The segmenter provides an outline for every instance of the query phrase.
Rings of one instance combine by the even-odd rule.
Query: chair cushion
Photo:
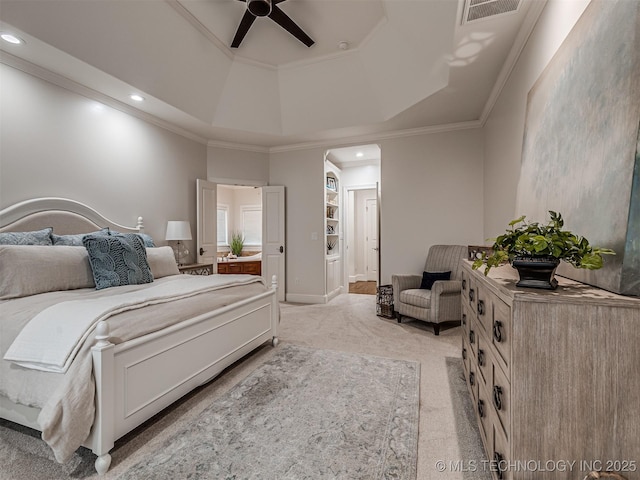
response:
[[[400,292],[400,301],[405,304],[417,306],[423,308],[430,308],[431,290],[421,289],[409,289]]]
[[[428,272],[423,272],[420,288],[430,290],[432,287],[435,281],[442,280],[450,280],[451,271],[441,272]]]

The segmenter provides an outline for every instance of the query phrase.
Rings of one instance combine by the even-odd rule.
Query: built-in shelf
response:
[[[340,170],[334,165],[328,161],[325,164],[325,245],[326,268],[325,272],[326,294],[328,299],[340,293],[342,286],[342,272],[341,251],[340,212],[341,201],[340,190]]]

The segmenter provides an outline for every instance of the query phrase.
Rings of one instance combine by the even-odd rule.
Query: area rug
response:
[[[193,423],[166,441],[159,449],[118,477],[122,480],[131,479],[279,479],[333,479],[381,479],[416,480],[420,363],[290,345],[280,346],[274,357],[202,411]]]
[[[454,458],[442,459],[449,470],[455,466],[462,474],[464,479],[483,480],[491,480],[489,462],[484,451],[471,396],[468,390],[462,364],[462,359],[458,357],[446,357],[446,363],[452,401],[452,407],[455,414],[455,424],[461,458]]]

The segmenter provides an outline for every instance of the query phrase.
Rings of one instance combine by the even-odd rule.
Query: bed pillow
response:
[[[38,231],[20,232],[4,232],[0,233],[0,245],[52,245],[52,228],[48,227]]]
[[[423,274],[420,289],[426,289],[430,290],[435,282],[439,280],[450,280],[451,271],[441,272],[428,272],[424,271]]]
[[[180,273],[176,262],[173,250],[170,246],[162,246],[164,247],[146,248],[147,260],[154,278],[156,279],[171,275],[175,275]]]
[[[153,276],[148,263],[144,244],[139,234],[123,234],[93,235],[83,237],[83,244],[87,250],[95,284],[97,290],[116,286],[153,283]]]
[[[84,236],[89,235],[86,233],[82,234],[60,235],[53,233],[51,234],[52,240],[54,246],[78,246],[83,247],[82,240]],[[92,232],[89,234],[102,235],[109,235],[109,228],[104,228],[96,232]]]
[[[143,241],[145,247],[150,248],[156,247],[156,246],[151,236],[147,234],[143,233],[139,233],[136,235],[139,235]],[[123,234],[119,232],[114,230],[107,229],[109,235],[120,235]]]
[[[87,251],[82,247],[61,246],[54,248],[49,246],[0,245],[0,300],[23,297],[47,292],[95,287],[95,285]]]

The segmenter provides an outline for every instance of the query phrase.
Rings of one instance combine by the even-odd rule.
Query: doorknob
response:
[[[279,249],[280,253],[283,253],[284,251],[284,250],[283,246],[280,246]]]
[[[203,254],[207,251],[201,247],[200,246],[199,252],[200,256],[205,255]]]
[[[378,247],[374,247],[373,250],[377,251],[380,249]]]

